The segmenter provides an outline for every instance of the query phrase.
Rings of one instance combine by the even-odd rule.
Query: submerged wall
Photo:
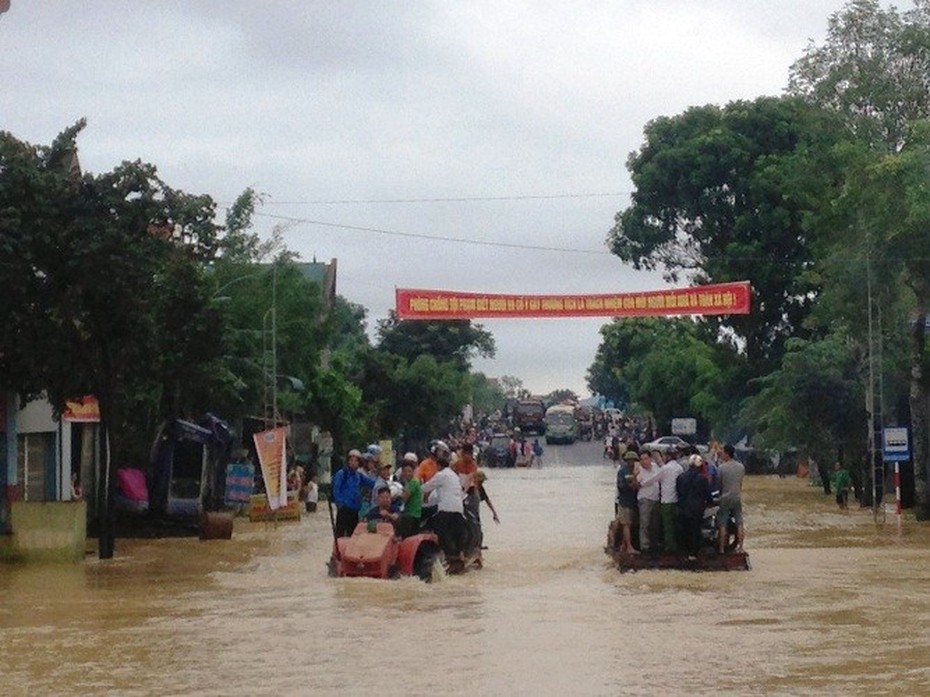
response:
[[[0,560],[19,561],[46,561],[79,562],[84,560],[86,541],[86,503],[82,501],[56,502],[38,502],[12,501],[10,513],[10,525],[12,532],[0,545]]]

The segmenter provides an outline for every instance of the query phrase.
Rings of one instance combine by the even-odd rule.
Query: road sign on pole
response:
[[[885,427],[882,432],[882,448],[883,460],[887,462],[898,462],[910,460],[910,454],[908,430],[906,427]]]

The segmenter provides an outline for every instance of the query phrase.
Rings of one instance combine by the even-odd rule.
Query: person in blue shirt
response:
[[[332,499],[337,507],[337,514],[335,520],[335,537],[342,537],[351,536],[359,521],[359,511],[362,501],[362,486],[373,488],[376,480],[358,470],[362,454],[354,448],[348,454],[346,465],[337,471],[332,480]]]

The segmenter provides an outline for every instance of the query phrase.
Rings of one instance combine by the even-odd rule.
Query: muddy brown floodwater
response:
[[[653,571],[619,574],[602,551],[611,510],[613,470],[591,447],[588,465],[548,464],[540,470],[491,470],[488,488],[503,520],[496,527],[485,514],[486,568],[428,585],[413,579],[390,581],[327,578],[324,566],[332,543],[326,507],[297,523],[270,525],[237,521],[232,541],[118,540],[117,558],[103,563],[91,557],[81,566],[0,566],[0,695],[110,694],[115,695],[439,695],[876,694],[930,694],[930,527],[912,522],[876,524],[870,510],[837,511],[831,499],[797,479],[749,477],[746,483],[747,543],[752,571],[707,573]]]

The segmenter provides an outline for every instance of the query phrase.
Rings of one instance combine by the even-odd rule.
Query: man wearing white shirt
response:
[[[463,500],[464,494],[459,476],[450,468],[450,449],[440,440],[433,448],[439,471],[422,486],[422,491],[427,500],[427,505],[437,505],[437,512],[433,517],[433,527],[439,538],[440,544],[446,555],[447,560],[461,559],[461,545],[465,529]]]
[[[657,551],[659,541],[660,519],[660,484],[661,468],[654,464],[651,455],[648,451],[643,450],[639,457],[639,469],[636,476],[638,484],[637,499],[639,514],[639,529],[640,551],[644,553]]]
[[[678,500],[676,484],[678,477],[684,472],[681,466],[677,461],[677,453],[676,449],[669,449],[664,455],[666,462],[660,469],[658,482],[660,486],[660,506],[663,535],[663,548],[665,553],[673,554],[677,553],[676,517]]]

